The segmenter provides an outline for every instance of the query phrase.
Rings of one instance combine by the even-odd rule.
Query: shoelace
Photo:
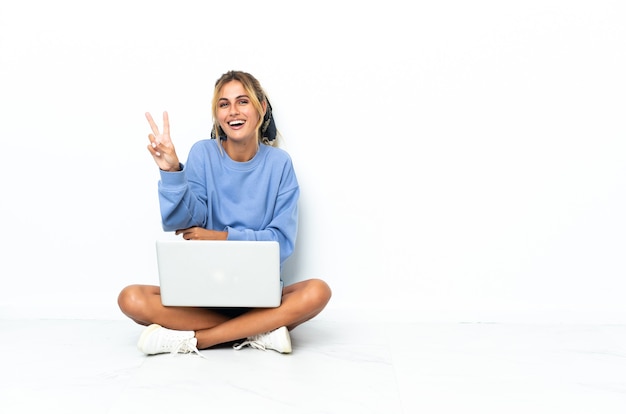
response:
[[[200,353],[196,346],[191,344],[189,340],[190,339],[185,339],[181,341],[180,341],[176,347],[171,351],[170,355],[172,356],[176,356],[181,349],[184,353],[194,352],[195,353],[201,357],[207,359],[202,353]]]
[[[260,340],[263,335],[257,335],[248,339],[240,344],[234,344],[232,349],[239,350],[242,348],[247,345],[251,346],[253,348],[265,351],[266,347],[264,343],[260,341]]]

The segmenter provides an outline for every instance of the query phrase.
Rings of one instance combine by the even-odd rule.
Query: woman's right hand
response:
[[[152,132],[149,136],[150,143],[147,148],[153,157],[158,166],[162,170],[172,172],[180,170],[180,163],[173,144],[170,137],[169,126],[169,120],[167,112],[163,112],[163,133],[160,132],[150,113],[145,114],[152,130]]]

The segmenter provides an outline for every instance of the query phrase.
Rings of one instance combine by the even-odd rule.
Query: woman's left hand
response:
[[[176,230],[175,235],[181,235],[186,240],[226,240],[228,233],[224,231],[209,230],[201,227],[190,227],[192,228],[182,229]]]

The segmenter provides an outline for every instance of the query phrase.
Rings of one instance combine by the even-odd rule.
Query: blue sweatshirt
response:
[[[197,226],[208,229],[228,232],[228,240],[270,240],[279,242],[281,264],[293,253],[297,232],[299,187],[290,156],[282,149],[259,144],[259,150],[252,160],[245,162],[234,162],[225,151],[220,152],[217,141],[212,138],[195,143],[190,150],[186,165],[181,165],[182,170],[178,172],[160,172],[161,177],[158,186],[163,229],[168,232]]]

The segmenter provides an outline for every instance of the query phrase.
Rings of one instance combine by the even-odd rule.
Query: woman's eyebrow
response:
[[[236,97],[235,96],[235,100],[237,100],[243,98],[250,98],[246,95],[240,95]],[[228,101],[228,99],[224,97],[220,98],[219,101],[223,101],[222,100]]]

